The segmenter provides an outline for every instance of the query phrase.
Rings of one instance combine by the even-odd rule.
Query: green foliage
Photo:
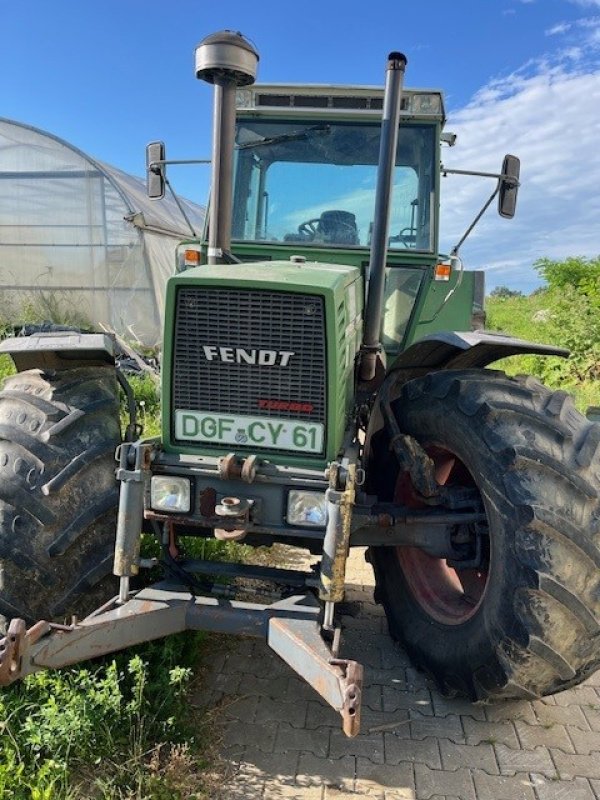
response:
[[[574,394],[578,405],[583,412],[587,406],[600,404],[600,259],[591,260],[571,258],[561,262],[542,258],[536,266],[549,285],[527,297],[487,298],[488,328],[504,331],[524,339],[566,347],[571,353],[569,359],[535,356],[514,357],[498,364],[511,372],[524,372],[534,374],[552,388],[567,390]]]
[[[4,354],[0,354],[0,386],[2,380],[15,372],[15,368],[12,360],[9,355]]]
[[[504,298],[519,297],[524,295],[521,291],[511,289],[505,286],[497,286],[491,291],[490,296],[494,298]]]
[[[18,800],[53,800],[57,798],[145,798],[153,800],[193,797],[192,788],[198,786],[198,748],[186,693],[204,636],[187,634],[170,638],[83,668],[34,674],[0,695],[0,797]],[[175,761],[180,769],[173,770]]]
[[[559,289],[570,287],[585,293],[587,289],[595,287],[597,293],[600,280],[600,256],[594,259],[587,259],[583,257],[571,257],[561,261],[543,258],[535,262],[534,267],[544,279],[550,289]]]
[[[138,422],[143,426],[143,437],[159,436],[160,432],[160,389],[158,383],[148,374],[140,374],[126,377],[132,388],[136,399],[138,418]],[[121,401],[121,418],[123,430],[129,420],[126,399],[123,394]]]

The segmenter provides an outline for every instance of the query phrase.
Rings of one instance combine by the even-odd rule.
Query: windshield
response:
[[[346,246],[369,246],[373,222],[380,134],[380,124],[371,122],[353,123],[334,121],[323,122],[293,120],[279,121],[243,118],[237,122],[234,190],[233,239],[244,241],[267,241]],[[393,185],[389,246],[398,249],[432,250],[435,137],[435,125],[404,125],[400,129]]]

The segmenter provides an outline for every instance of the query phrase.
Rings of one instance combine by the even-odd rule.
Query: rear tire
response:
[[[118,392],[114,367],[85,367],[59,371],[30,370],[8,377],[0,394],[0,628],[12,617],[21,617],[30,623],[42,618],[51,619],[67,613],[85,613],[115,593],[115,583],[110,577],[115,535],[118,498],[114,454],[120,440]]]
[[[476,577],[471,569],[462,600],[454,586],[462,571],[449,569],[447,563],[418,553],[401,553],[401,548],[371,548],[370,556],[376,576],[376,599],[384,605],[392,636],[403,643],[415,663],[433,676],[445,694],[463,693],[475,700],[540,697],[580,683],[600,666],[600,427],[577,413],[569,396],[562,392],[553,393],[531,377],[514,379],[489,370],[434,373],[406,384],[393,408],[401,430],[417,439],[431,454],[445,453],[444,469],[450,483],[478,487],[486,511],[489,534],[489,562]],[[406,500],[406,477],[390,459],[389,450],[380,439],[374,475],[381,474],[382,495]],[[385,475],[390,472],[398,477],[386,484]]]

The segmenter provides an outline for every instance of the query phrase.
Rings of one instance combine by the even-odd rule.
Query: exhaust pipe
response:
[[[384,299],[386,261],[388,246],[389,222],[393,174],[395,168],[400,109],[404,75],[407,59],[402,53],[393,52],[388,55],[381,133],[374,218],[368,276],[367,302],[364,320],[363,341],[361,346],[360,369],[360,380],[366,382],[370,381],[375,377],[377,358],[382,349],[380,338]]]
[[[259,56],[256,50],[240,33],[226,30],[210,35],[201,41],[195,52],[196,77],[214,85],[212,172],[209,220],[208,264],[226,263],[231,246],[233,162],[235,129],[235,97],[237,87],[249,85],[255,81]]]

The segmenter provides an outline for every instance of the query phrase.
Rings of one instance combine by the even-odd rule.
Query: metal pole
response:
[[[224,250],[229,251],[231,242],[232,186],[235,128],[235,97],[236,85],[233,80],[223,76],[216,76],[214,83],[213,143],[211,195],[209,225],[208,260],[209,264],[219,264]]]
[[[377,355],[381,349],[380,334],[384,297],[386,263],[393,174],[396,161],[400,108],[404,75],[407,59],[402,53],[392,52],[388,57],[382,121],[373,231],[369,266],[367,304],[365,312],[360,377],[364,381],[372,380],[375,374]]]

